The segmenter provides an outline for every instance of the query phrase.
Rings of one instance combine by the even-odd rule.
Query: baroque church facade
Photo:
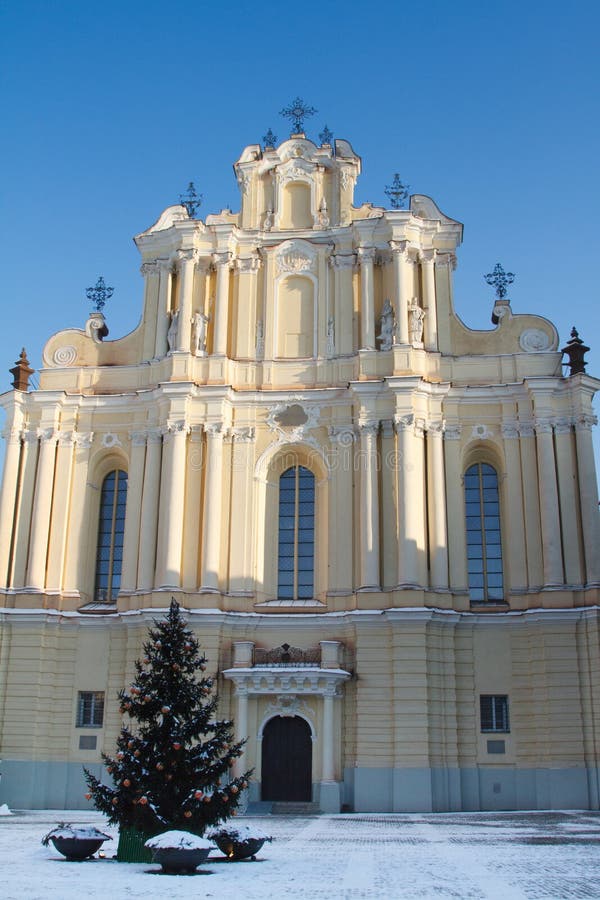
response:
[[[598,808],[600,747],[599,516],[592,438],[592,398],[600,383],[576,366],[563,376],[557,330],[542,316],[516,314],[500,289],[490,331],[471,331],[454,312],[453,273],[463,228],[425,195],[412,195],[408,210],[352,205],[362,161],[345,139],[317,145],[299,131],[278,146],[248,145],[235,165],[242,209],[196,218],[185,205],[171,206],[135,240],[142,258],[143,310],[139,326],[125,337],[109,341],[102,312],[92,311],[84,329],[67,328],[45,344],[39,389],[29,390],[19,381],[0,400],[7,414],[7,446],[0,500],[0,801],[15,807],[85,808],[82,765],[102,771],[100,752],[112,750],[121,723],[116,693],[130,682],[150,622],[177,599],[217,675],[222,714],[234,717],[237,737],[248,738],[241,767],[255,767],[250,801],[312,801],[324,811],[462,810],[567,807]]]

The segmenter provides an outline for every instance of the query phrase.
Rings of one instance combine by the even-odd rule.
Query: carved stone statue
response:
[[[179,321],[179,308],[171,313],[171,319],[167,334],[167,342],[169,351],[176,349]]]
[[[264,232],[268,232],[271,230],[273,223],[273,210],[269,207],[266,212],[263,227]]]
[[[328,357],[333,357],[335,354],[335,322],[333,316],[329,316],[327,324],[327,341],[326,352]]]
[[[394,337],[394,312],[390,300],[385,299],[380,321],[380,333],[377,337],[381,345],[380,350],[385,351],[391,349]]]
[[[330,221],[328,214],[327,205],[325,198],[323,198],[319,211],[317,218],[317,223],[319,228],[325,228],[329,227]]]
[[[201,356],[206,355],[207,331],[207,327],[210,320],[210,316],[198,312],[194,314],[193,328],[194,326],[194,343],[193,343],[195,354]]]
[[[409,339],[411,343],[422,343],[424,323],[425,311],[422,307],[421,308],[414,297],[409,306]]]

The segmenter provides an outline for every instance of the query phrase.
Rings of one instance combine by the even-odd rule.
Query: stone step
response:
[[[318,804],[313,802],[281,802],[272,802],[271,814],[285,816],[308,816],[319,815],[321,811]]]

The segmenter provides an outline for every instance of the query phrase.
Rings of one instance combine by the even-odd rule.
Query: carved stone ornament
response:
[[[59,347],[54,353],[52,359],[54,364],[59,367],[68,367],[74,365],[77,359],[77,351],[75,347],[68,345],[70,346]]]
[[[519,342],[521,349],[528,353],[545,351],[549,349],[551,345],[551,340],[547,333],[539,329],[531,328],[523,331],[519,338]]]
[[[329,426],[328,430],[329,438],[332,443],[342,447],[351,447],[356,438],[356,434],[352,425],[345,425],[343,426]]]
[[[294,694],[276,696],[275,702],[270,703],[266,710],[268,716],[294,717],[300,715],[314,720],[316,712],[307,705],[305,700],[300,698]]]
[[[462,426],[458,424],[446,424],[444,432],[444,436],[445,440],[460,440],[462,430]]]
[[[101,442],[102,447],[109,449],[115,447],[121,447],[122,445],[117,433],[108,432],[102,435]]]
[[[73,431],[73,439],[78,448],[83,449],[89,449],[91,446],[93,440],[94,434],[93,432],[81,432]]]
[[[475,424],[472,429],[472,438],[477,439],[488,439],[493,436],[493,432],[484,424]]]
[[[313,272],[315,268],[316,258],[316,253],[308,243],[301,241],[285,241],[278,250],[276,254],[276,258],[277,274],[300,274],[306,272]]]
[[[235,442],[249,443],[255,440],[255,431],[254,427],[248,426],[238,426],[231,429],[231,435]]]
[[[101,343],[103,338],[107,336],[109,332],[105,320],[104,316],[101,312],[95,311],[90,314],[90,315],[85,325],[85,333],[96,343]]]
[[[238,170],[237,174],[237,178],[242,194],[246,194],[249,188],[251,182],[251,178],[250,173]]]
[[[519,437],[519,423],[516,421],[509,421],[502,424],[501,429],[501,434],[504,439],[515,439]]]
[[[397,432],[407,430],[413,427],[414,423],[414,414],[410,414],[402,415],[396,414],[394,417],[394,424]]]
[[[277,434],[279,442],[288,442],[292,443],[305,442],[310,442],[307,433],[317,427],[320,415],[321,407],[314,405],[306,405],[301,398],[291,397],[289,401],[278,404],[269,409],[266,421],[269,429]]]
[[[147,261],[142,264],[140,268],[140,272],[143,277],[152,276],[156,276],[160,274],[159,260],[153,260],[151,261]]]

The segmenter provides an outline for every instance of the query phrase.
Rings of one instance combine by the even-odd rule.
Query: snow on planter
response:
[[[201,850],[209,850],[214,848],[213,842],[184,831],[174,830],[163,833],[151,838],[145,842],[145,846],[151,850],[168,849]]]

